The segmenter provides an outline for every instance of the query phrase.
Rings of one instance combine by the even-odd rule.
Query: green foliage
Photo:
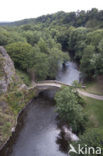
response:
[[[9,35],[8,31],[2,28],[0,28],[0,45],[6,45],[8,42]]]
[[[18,42],[26,42],[26,40],[20,33],[13,31],[11,32],[9,32],[8,44]]]
[[[8,24],[11,25],[15,25],[12,27],[0,27],[0,45],[5,46],[7,50],[14,62],[16,67],[20,70],[23,70],[19,74],[21,78],[25,84],[29,85],[30,83],[29,77],[24,73],[30,71],[35,75],[36,80],[43,80],[48,78],[51,79],[55,78],[58,68],[58,63],[69,59],[68,54],[69,53],[71,57],[79,63],[80,69],[83,73],[86,78],[96,78],[100,75],[103,75],[103,10],[100,11],[94,8],[86,12],[82,10],[76,12],[66,13],[62,11],[51,15],[42,16],[35,19],[31,19],[23,20],[16,22]],[[57,94],[55,98],[57,103],[57,111],[59,114],[60,118],[66,122],[72,127],[74,132],[82,133],[84,131],[87,121],[85,114],[83,114],[83,110],[84,102],[72,88],[71,89],[63,88]],[[33,98],[33,92],[31,91],[29,95],[24,97],[24,93],[19,92],[8,94],[7,101],[12,108],[15,114],[17,114],[29,99]],[[0,76],[4,75],[3,74],[2,67],[2,58],[0,61]],[[96,113],[101,115],[102,120],[102,108],[98,111],[97,109]],[[8,123],[4,129],[6,132],[9,127]],[[74,82],[75,87],[79,87],[78,86],[77,82]],[[88,139],[89,141],[89,135],[86,134]],[[93,102],[93,107],[96,105]]]
[[[81,69],[84,73],[86,75],[90,78],[94,73],[95,67],[95,61],[92,56],[93,56],[95,49],[95,47],[91,45],[88,45],[84,50],[84,54],[81,60],[81,66],[80,64]]]
[[[18,114],[24,107],[35,95],[35,90],[30,90],[29,92],[26,90],[20,90],[22,91],[17,90],[15,91],[13,91],[9,93],[8,94],[6,98],[6,100],[12,110],[12,112],[13,112],[16,117]]]
[[[0,45],[3,46],[8,45],[6,44],[17,42],[21,42],[22,41],[23,42],[27,40],[19,33],[13,30],[11,31],[7,31],[6,29],[2,28],[0,28]]]
[[[100,147],[102,151],[103,152],[103,136],[99,131],[98,133],[98,129],[93,129],[95,130],[88,131],[81,136],[80,135],[80,140],[77,142],[72,142],[72,144],[78,152],[78,145],[79,143],[81,147],[85,147],[86,144],[88,148],[89,147],[94,147],[95,151],[96,149],[96,147]],[[78,154],[72,153],[70,153],[71,156],[75,156]],[[88,156],[88,154],[80,154],[78,155],[82,156],[85,155],[83,156]],[[90,156],[95,155],[93,156],[97,156],[97,154],[91,154],[93,153],[89,154]],[[103,156],[103,154],[102,152],[101,156]]]
[[[9,44],[6,46],[6,49],[9,55],[10,55],[14,62],[16,67],[21,69],[25,70],[29,68],[29,64],[30,62],[29,61],[32,48],[33,47],[29,44],[25,42],[17,42]]]
[[[2,130],[5,136],[6,133],[7,135],[9,131],[10,134],[10,132],[11,124],[12,123],[9,122],[5,123],[5,124]]]
[[[16,22],[8,23],[1,23],[1,25],[17,26],[21,26],[21,29],[26,31],[29,30],[34,30],[39,29],[39,28],[35,26],[39,25],[40,29],[41,28],[48,27],[53,25],[54,27],[55,25],[58,26],[67,25],[72,26],[70,25],[77,27],[86,26],[84,27],[95,28],[103,28],[103,10],[99,10],[95,8],[92,9],[87,11],[81,10],[82,11],[72,12],[66,13],[62,11],[60,11],[54,14],[48,15],[44,15],[39,17],[35,19],[36,18],[21,20]]]
[[[20,78],[23,82],[25,84],[28,86],[29,86],[31,82],[30,79],[29,75],[25,72],[18,70],[16,70],[16,73]]]
[[[68,123],[69,125],[73,130],[73,132],[78,133],[83,133],[84,129],[85,130],[87,122],[87,118],[85,114],[83,113],[83,109],[81,105],[81,101],[82,102],[80,97],[79,97],[77,93],[75,93],[73,89],[68,87],[62,87],[62,89],[56,93],[55,99],[56,101],[56,111],[58,112],[59,116],[63,121]]]
[[[25,32],[24,31],[23,35],[26,39],[28,43],[32,45],[33,46],[38,43],[40,36],[40,34],[36,31],[34,32],[29,30]]]
[[[69,59],[68,55],[64,53],[63,55],[62,51],[56,48],[52,48],[50,51],[48,59],[49,64],[49,68],[48,77],[53,78],[55,78],[56,75],[58,70],[58,64],[59,62],[63,62],[65,60],[69,60]]]
[[[23,101],[21,101],[21,99],[23,100],[22,98],[23,98],[23,94],[20,92],[11,93],[8,95],[7,100],[8,100],[8,102],[11,108],[11,107],[15,115],[19,113],[20,110],[24,107],[24,104]],[[22,102],[22,103],[21,103]]]
[[[47,54],[41,52],[39,48],[38,47],[34,47],[32,51],[32,56],[30,62],[31,60],[31,67],[32,69],[35,73],[37,79],[39,80],[46,79],[46,78],[48,74],[49,65],[48,58]]]
[[[34,77],[38,80],[43,80],[47,78],[48,76],[51,80],[51,78],[55,78],[58,68],[58,63],[59,61],[63,62],[64,60],[68,60],[69,58],[67,54],[62,52],[61,49],[61,45],[55,41],[50,34],[48,29],[44,29],[46,30],[44,32],[40,31],[32,31],[32,29],[29,29],[29,26],[27,31],[24,30],[22,25],[19,30],[18,28],[18,32],[13,31],[7,32],[12,35],[11,36],[8,41],[6,47],[7,51],[13,60],[15,64],[16,68],[17,68],[20,70],[27,71],[25,72],[31,71],[30,74],[31,75],[35,75]],[[20,42],[18,42],[18,41],[20,37]]]
[[[88,11],[81,11],[66,13],[62,11],[51,15],[42,16],[35,19],[31,19],[23,20],[9,24],[12,25],[16,25],[19,27],[13,26],[15,27],[0,27],[0,45],[4,45],[7,49],[15,64],[17,68],[27,71],[28,69],[35,73],[37,79],[44,79],[48,77],[51,79],[55,77],[58,67],[58,60],[63,61],[66,59],[69,59],[65,53],[69,53],[71,57],[79,63],[81,71],[84,73],[84,77],[89,78],[96,78],[100,75],[103,75],[103,37],[103,10],[99,11],[98,9],[94,8]],[[43,66],[43,70],[45,67],[45,70],[41,71],[41,66]],[[39,60],[40,58],[40,64],[36,65]],[[31,54],[31,51],[34,51],[34,54]],[[61,50],[65,51],[64,55]],[[41,55],[39,56],[35,58],[36,55]],[[33,60],[31,57],[34,57],[34,62]],[[38,53],[39,51],[39,54],[35,54]]]
[[[73,81],[72,86],[75,88],[81,88],[82,87],[81,83],[78,82],[78,80],[74,80],[76,81]]]

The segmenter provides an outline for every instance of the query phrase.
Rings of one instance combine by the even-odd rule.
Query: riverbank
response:
[[[18,119],[18,124],[16,128],[16,134],[15,131],[9,141],[4,148],[1,154],[4,156],[8,156],[10,153],[10,156],[29,156],[27,155],[34,156],[34,155],[37,156],[47,155],[47,154],[52,156],[56,155],[57,156],[66,156],[67,154],[68,144],[64,146],[63,147],[63,142],[66,143],[66,141],[62,139],[59,135],[60,134],[60,130],[58,126],[57,114],[55,111],[55,101],[47,95],[45,96],[46,93],[42,94],[41,94],[37,97],[28,105],[23,110],[20,114],[20,115]]]
[[[88,82],[85,84],[86,88],[84,89],[81,90],[88,92],[89,93],[90,93],[98,95],[101,95],[102,97],[103,93],[103,78],[101,79],[99,79],[94,81]]]
[[[12,135],[12,131],[14,131],[17,123],[18,115],[22,110],[33,98],[36,94],[36,90],[34,88],[32,91],[32,89],[28,91],[25,85],[23,85],[24,81],[23,81],[25,77],[26,81],[28,78],[28,76],[21,73],[21,77],[18,73],[19,71],[15,74],[17,74],[17,82],[13,82],[16,84],[12,86],[8,91],[7,93],[1,95],[0,98],[0,149],[2,149],[2,148],[6,143]],[[22,85],[25,87],[20,89],[20,86],[22,86]]]
[[[20,107],[18,106],[19,109],[15,108],[17,109],[12,108],[12,105],[10,108],[12,111],[12,117],[14,122],[12,122],[10,128],[9,126],[6,132],[6,137],[4,138],[0,147],[0,155],[4,156],[8,156],[8,154],[11,150],[11,147],[15,141],[15,140],[19,133],[21,129],[23,124],[22,120],[22,116],[25,116],[25,109],[28,109],[28,105],[31,103],[32,99],[38,95],[38,91],[37,93],[36,89],[32,89],[34,90],[23,90],[19,92],[22,92],[23,96],[20,98],[18,98],[16,102],[17,102],[17,105],[21,104],[20,105]],[[15,94],[14,92],[13,95]],[[5,122],[4,125],[6,124]],[[18,113],[17,111],[18,109]],[[16,114],[15,112],[16,110]]]

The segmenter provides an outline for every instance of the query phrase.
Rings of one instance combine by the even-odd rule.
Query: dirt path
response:
[[[93,94],[86,92],[82,91],[79,89],[76,91],[80,92],[78,93],[84,96],[90,97],[98,100],[103,100],[103,96],[101,96]]]

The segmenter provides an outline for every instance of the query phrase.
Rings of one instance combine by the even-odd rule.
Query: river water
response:
[[[79,83],[80,77],[80,71],[79,71],[76,63],[72,62],[67,62],[66,64],[65,62],[65,66],[64,69],[61,63],[59,66],[59,68],[58,73],[56,77],[56,79],[62,82],[67,84],[72,85],[73,81],[77,80]]]
[[[55,103],[53,99],[50,99],[45,96],[47,94],[42,95],[42,94],[35,98],[34,100],[29,106],[27,110],[26,111],[26,115],[24,119],[24,123],[23,127],[18,136],[14,145],[13,144],[12,153],[11,152],[10,156],[67,156],[67,143],[61,136],[61,131],[59,127],[58,129],[58,125],[57,115],[55,111]],[[68,62],[67,64],[66,62],[66,66],[65,70],[64,70],[61,65],[56,79],[65,83],[70,84],[75,80],[79,80],[80,73],[77,68],[76,64],[72,62]]]

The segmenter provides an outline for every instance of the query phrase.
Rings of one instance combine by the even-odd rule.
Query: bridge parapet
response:
[[[72,86],[72,85],[64,83],[60,81],[54,80],[46,80],[42,81],[39,81],[35,84],[46,84],[44,83],[48,84],[46,83],[51,84],[49,83],[54,84],[52,83],[63,85],[68,86]]]
[[[47,80],[43,81],[40,81],[34,84],[33,87],[29,88],[30,89],[36,88],[40,90],[53,89],[57,88],[61,88],[62,86],[62,85],[70,87],[71,87],[73,86],[68,84],[55,80]],[[82,87],[84,87],[83,85]]]

